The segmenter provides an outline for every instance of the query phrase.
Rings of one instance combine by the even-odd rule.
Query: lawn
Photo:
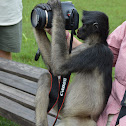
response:
[[[46,68],[41,58],[40,58],[38,62],[34,61],[34,57],[38,47],[37,47],[32,30],[30,19],[30,15],[31,11],[35,5],[41,3],[41,2],[45,3],[48,1],[46,0],[23,0],[23,28],[22,39],[22,43],[21,52],[16,54],[13,54],[13,60],[19,62],[35,66],[40,67]],[[126,4],[125,0],[87,0],[71,0],[75,6],[79,13],[81,19],[82,16],[82,10],[94,10],[101,11],[107,14],[109,18],[110,26],[110,33],[125,20],[126,11],[125,6],[126,8]],[[0,126],[19,126],[1,117],[0,118]],[[79,26],[81,26],[81,20],[80,21]]]

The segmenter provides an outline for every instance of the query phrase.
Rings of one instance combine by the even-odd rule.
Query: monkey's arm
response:
[[[52,69],[54,74],[54,72],[56,73],[62,65],[62,64],[69,56],[67,45],[66,35],[65,30],[65,23],[64,18],[62,12],[61,5],[60,1],[56,0],[52,1],[50,0],[49,4],[51,5],[53,13],[52,31],[52,40],[51,53]]]
[[[43,30],[38,29],[34,28],[33,29],[36,40],[38,44],[38,46],[39,48],[44,61],[50,71],[51,61],[51,44],[47,36],[45,31]]]
[[[66,59],[62,62],[60,62],[60,67],[58,67],[55,74],[60,75],[66,75],[73,72],[84,72],[84,71],[86,72],[94,70],[95,68],[99,68],[100,71],[105,71],[103,70],[107,67],[111,67],[112,65],[112,54],[108,48],[102,45],[101,46],[91,47],[83,50],[83,52],[81,48],[81,52],[77,53],[79,54],[73,54],[75,55],[72,54]],[[111,71],[111,68],[110,69]]]

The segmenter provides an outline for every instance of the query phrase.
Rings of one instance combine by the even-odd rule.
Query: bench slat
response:
[[[0,83],[0,95],[1,95],[5,97],[14,101],[15,102],[20,103],[20,104],[33,110],[35,110],[35,106],[34,102],[35,96],[22,91],[23,90],[19,90],[12,87],[10,87],[6,85]],[[54,116],[52,117],[56,117],[56,112],[52,109],[49,113],[49,115]]]
[[[18,63],[13,61],[0,58],[0,70],[3,71],[7,71],[8,73],[12,73],[16,75],[20,76],[33,81],[37,82],[38,79],[42,73],[49,72],[45,69],[44,69],[36,67],[31,66],[26,64]]]
[[[26,125],[28,126],[32,125],[30,126],[34,126],[35,120],[34,115],[34,111],[24,107],[19,104],[8,99],[4,97],[0,96],[0,115],[11,120],[16,122],[16,123],[26,126]]]
[[[18,103],[22,104],[22,105],[31,109],[35,110],[35,106],[34,102],[35,96],[29,94],[14,88],[10,87],[7,86],[0,83],[0,95],[1,95],[10,99]]]
[[[28,93],[35,95],[37,90],[37,83],[23,78],[21,77],[19,77],[17,76],[6,72],[0,71],[0,83],[2,83],[9,86],[14,87],[20,90],[22,90]]]
[[[34,111],[23,106],[17,103],[6,98],[2,96],[0,96],[0,115],[17,123],[22,125],[23,126],[35,126],[35,113]],[[52,126],[53,122],[54,122],[55,118],[49,115],[48,114],[48,119],[49,123],[48,121],[49,126]]]

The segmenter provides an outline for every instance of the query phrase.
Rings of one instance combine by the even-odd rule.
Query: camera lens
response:
[[[46,27],[47,28],[51,28],[52,26],[52,24],[53,14],[51,10],[43,10],[43,6],[42,5],[44,4],[40,4],[38,5],[32,10],[31,15],[31,20],[32,26],[38,29],[42,29]],[[62,2],[61,6],[62,4],[62,8],[63,14],[65,21],[65,29],[67,30],[71,30],[73,27],[73,22],[74,24],[74,29],[77,29],[78,27],[79,19],[79,15],[77,11],[72,3],[73,2]]]
[[[43,10],[40,8],[36,8],[32,10],[31,17],[31,22],[33,27],[40,29],[44,28],[46,23],[46,15],[45,10]]]
[[[39,15],[37,15],[36,11],[33,11],[31,18],[32,18],[31,21],[32,19],[32,24],[35,28],[36,27],[39,21]]]

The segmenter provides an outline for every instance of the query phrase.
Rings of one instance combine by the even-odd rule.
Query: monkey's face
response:
[[[91,34],[92,28],[90,24],[87,24],[83,23],[82,27],[79,28],[77,32],[77,37],[80,39],[84,40]],[[83,22],[83,21],[82,20],[82,22]]]
[[[108,33],[109,29],[108,20],[107,14],[106,16],[103,12],[95,11],[83,11],[82,23],[82,27],[79,28],[77,34],[78,38],[84,40],[88,38],[88,36],[89,38],[91,34],[96,34],[96,33],[98,34],[105,39],[107,38]]]
[[[85,15],[85,11],[83,11],[82,24],[82,26],[78,29],[77,36],[78,38],[84,40],[91,34],[93,29],[92,28],[92,23],[93,25],[92,19],[91,21],[89,17],[87,17],[88,14]],[[86,10],[86,12],[87,12],[87,11]]]

